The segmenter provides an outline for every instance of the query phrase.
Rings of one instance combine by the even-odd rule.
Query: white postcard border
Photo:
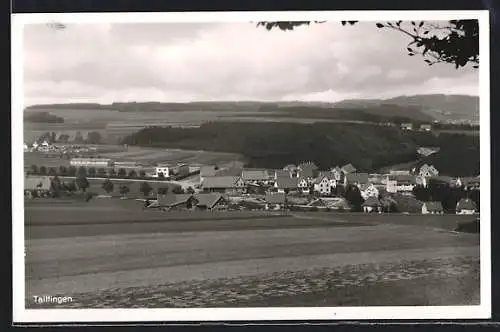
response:
[[[489,11],[372,11],[246,12],[140,13],[87,13],[13,14],[11,22],[12,40],[12,103],[11,122],[12,154],[13,278],[13,323],[117,322],[154,321],[160,322],[169,321],[177,322],[196,321],[325,320],[420,319],[486,319],[491,317],[491,252],[490,225],[491,221],[490,172],[490,129],[489,112],[490,108],[489,93]],[[480,153],[481,195],[480,256],[481,304],[476,306],[431,306],[409,307],[358,307],[228,308],[152,309],[25,309],[24,232],[23,166],[24,160],[22,149],[23,141],[23,59],[22,40],[23,26],[27,24],[56,22],[89,24],[98,23],[200,22],[235,22],[328,20],[332,21],[355,20],[363,21],[388,20],[426,20],[479,19],[480,29],[480,50],[481,64],[479,69],[480,85]]]

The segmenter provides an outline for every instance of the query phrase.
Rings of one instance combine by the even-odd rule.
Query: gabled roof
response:
[[[457,204],[456,209],[457,211],[464,210],[476,210],[476,203],[473,201],[474,200],[462,198]]]
[[[28,176],[25,178],[24,185],[24,189],[27,190],[50,190],[51,185],[52,177],[46,176]]]
[[[342,172],[345,172],[343,173],[348,174],[356,172],[357,170],[353,165],[349,163],[350,164],[345,165],[341,168]]]
[[[281,178],[286,177],[290,178],[291,177],[291,173],[289,171],[283,170],[276,170],[275,173],[275,177],[279,178],[281,177],[283,177]]]
[[[266,193],[265,199],[266,203],[273,204],[284,204],[286,199],[286,197],[285,193],[268,193],[270,192]]]
[[[335,180],[335,175],[329,172],[321,172],[316,178],[313,182],[313,183],[318,184],[322,182],[325,177],[328,181],[332,180]]]
[[[268,172],[265,170],[260,170],[254,169],[256,170],[247,169],[243,169],[241,176],[243,180],[248,181],[260,181],[267,180],[269,177]]]
[[[416,177],[412,175],[396,174],[398,175],[389,175],[389,180],[393,181],[397,181],[399,183],[405,183],[416,184]]]
[[[157,200],[157,205],[160,206],[173,207],[182,204],[186,203],[191,199],[192,199],[193,195],[189,194],[169,194],[165,195],[158,195]]]
[[[215,176],[215,166],[211,165],[209,166],[201,166],[200,171],[200,176],[205,177],[211,176]]]
[[[221,189],[228,188],[234,188],[238,187],[237,183],[240,179],[240,177],[238,176],[211,176],[213,177],[209,177],[203,178],[202,183],[202,187],[205,188],[217,188]]]
[[[242,169],[233,167],[231,167],[229,168],[221,169],[216,171],[216,175],[214,176],[241,176],[242,174]]]
[[[428,202],[424,202],[424,204],[426,207],[428,211],[435,212],[439,212],[443,211],[443,207],[441,203],[442,202],[436,201],[432,201]]]
[[[279,189],[293,189],[298,188],[298,178],[284,177],[278,177],[276,182]]]
[[[377,197],[368,197],[362,205],[363,206],[376,207],[381,206],[381,203]]]
[[[364,184],[369,182],[369,177],[368,173],[351,173],[346,175],[346,179],[348,183],[355,183]]]
[[[210,209],[212,208],[223,199],[223,195],[222,195],[218,193],[198,193],[200,194],[195,194],[194,197],[197,201],[197,206],[205,206]]]

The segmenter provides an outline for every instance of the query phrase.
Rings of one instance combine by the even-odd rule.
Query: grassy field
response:
[[[157,163],[170,163],[175,164],[179,163],[196,164],[223,164],[235,161],[240,161],[244,158],[239,154],[231,153],[203,151],[196,151],[172,149],[141,148],[137,147],[129,147],[124,151],[123,146],[115,145],[99,145],[98,152],[92,153],[85,153],[85,156],[98,156],[104,158],[109,158],[115,161],[135,161],[142,164],[149,165],[153,165]],[[24,153],[24,167],[30,167],[34,165],[50,167],[70,166],[69,159],[62,158],[58,155],[50,156],[44,153],[32,152],[28,152]]]
[[[39,307],[32,302],[32,295],[46,294],[72,296],[76,300],[65,307],[89,308],[160,307],[297,306],[390,305],[454,305],[478,303],[479,234],[456,233],[451,231],[459,220],[469,220],[470,216],[375,215],[342,213],[304,213],[285,215],[249,212],[214,213],[210,212],[175,212],[143,211],[141,203],[130,200],[96,200],[87,203],[54,201],[50,205],[40,200],[31,202],[25,207],[26,269],[26,305],[31,308]]]

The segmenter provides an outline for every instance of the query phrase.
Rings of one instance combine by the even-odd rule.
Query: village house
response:
[[[245,184],[242,179],[238,176],[214,176],[210,177],[205,177],[202,182],[201,185],[203,192],[209,192],[232,193],[241,193],[245,191]]]
[[[47,195],[51,189],[52,177],[46,176],[26,176],[24,180],[24,190],[25,196],[30,197],[36,196],[39,197]]]
[[[456,208],[456,214],[468,214],[468,215],[476,213],[476,203],[472,200],[467,198],[463,198],[457,203]]]
[[[430,132],[432,128],[433,127],[429,124],[422,124],[420,127],[420,131],[425,131]]]
[[[332,173],[320,173],[320,174],[313,182],[313,187],[314,191],[319,193],[321,195],[329,195],[332,193],[332,189],[336,188],[337,184],[337,181]]]
[[[363,209],[364,212],[367,213],[373,212],[377,212],[381,213],[382,211],[382,205],[378,198],[379,197],[375,197],[371,196],[373,197],[368,197],[362,205]]]
[[[282,193],[286,193],[296,191],[299,189],[298,184],[298,178],[284,177],[278,177],[274,185],[274,186],[277,190],[277,192]]]
[[[421,208],[422,215],[423,214],[443,214],[444,211],[441,202],[437,201],[432,201],[430,202],[424,202]]]
[[[411,175],[389,175],[387,178],[386,187],[386,191],[390,193],[412,193],[413,190],[417,183],[416,177]]]
[[[265,198],[265,209],[268,210],[278,210],[283,209],[285,208],[286,200],[286,194],[281,192],[275,193],[267,192]]]
[[[378,197],[379,195],[379,190],[374,184],[370,183],[362,185],[361,185],[359,189],[360,189],[360,193],[363,199],[366,200],[370,197]]]
[[[402,130],[406,130],[410,131],[413,130],[413,124],[411,123],[403,123],[401,124],[401,128]]]
[[[438,170],[433,166],[431,165],[425,164],[421,166],[419,170],[419,174],[420,176],[425,178],[429,177],[438,176],[439,174]]]
[[[303,178],[299,178],[298,181],[298,187],[301,192],[301,193],[306,194],[310,194],[310,183],[307,179]]]
[[[369,183],[369,177],[368,173],[350,173],[345,176],[344,186],[346,187],[349,185],[353,185],[358,187],[359,188],[361,186]]]

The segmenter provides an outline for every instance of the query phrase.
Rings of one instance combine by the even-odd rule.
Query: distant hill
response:
[[[460,121],[478,123],[479,119],[479,96],[455,95],[431,94],[429,95],[401,96],[388,99],[362,99],[344,100],[333,104],[334,107],[349,108],[355,107],[370,108],[388,104],[403,107],[415,107],[419,109],[424,113],[439,121]]]
[[[198,111],[202,110],[213,111],[251,111],[269,113],[280,113],[280,118],[289,116],[296,117],[315,118],[356,119],[361,118],[366,119],[376,117],[389,120],[398,119],[421,122],[431,122],[435,120],[446,122],[451,121],[459,121],[473,123],[478,123],[479,117],[479,96],[433,94],[429,95],[401,96],[388,99],[360,99],[344,100],[336,103],[322,102],[284,101],[271,102],[267,101],[223,101],[173,102],[164,103],[160,102],[118,102],[110,104],[80,103],[55,104],[47,105],[36,105],[25,108],[27,111],[34,110],[67,109],[84,109],[97,111],[101,109],[129,112]]]

